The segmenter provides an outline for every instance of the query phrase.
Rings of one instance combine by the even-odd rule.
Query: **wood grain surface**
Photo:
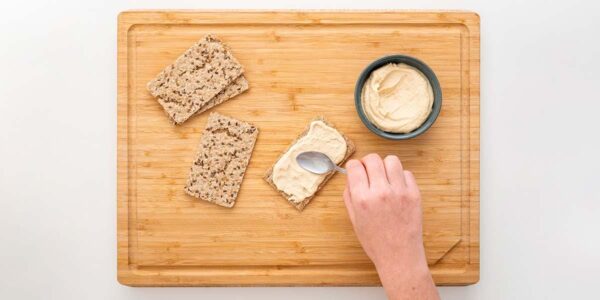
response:
[[[377,273],[355,237],[341,197],[345,182],[343,175],[335,175],[302,212],[297,211],[261,178],[278,156],[315,116],[323,115],[356,143],[355,159],[371,152],[399,155],[407,169],[413,171],[422,190],[424,217],[424,239],[428,261],[436,284],[472,284],[479,279],[479,16],[468,12],[358,11],[262,12],[258,11],[134,11],[120,13],[118,20],[118,182],[118,281],[133,286],[298,285],[380,285]],[[211,110],[255,124],[260,132],[235,208],[228,209],[187,196],[183,190],[208,114],[193,117],[181,126],[172,125],[158,103],[146,90],[146,83],[196,41],[208,33],[215,34],[226,43],[245,68],[250,87],[247,92]],[[405,54],[419,58],[434,70],[442,86],[443,103],[441,114],[431,129],[420,137],[406,141],[389,141],[376,136],[363,126],[354,108],[353,91],[360,72],[373,60],[389,54]]]

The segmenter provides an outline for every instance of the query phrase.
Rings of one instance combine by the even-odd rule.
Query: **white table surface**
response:
[[[600,14],[598,1],[561,1],[552,5],[542,1],[368,1],[276,1],[12,1],[2,2],[0,21],[0,299],[384,299],[382,288],[129,288],[116,283],[116,17],[121,10],[137,8],[379,8],[470,9],[481,15],[481,281],[473,286],[439,288],[443,299],[597,299],[600,264],[600,127],[598,113],[600,109]]]

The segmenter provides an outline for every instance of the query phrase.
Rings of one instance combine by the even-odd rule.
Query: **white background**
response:
[[[0,18],[0,299],[384,299],[382,288],[129,288],[116,283],[116,21],[118,11],[136,8],[391,8],[466,9],[478,12],[481,17],[481,281],[473,286],[439,288],[444,299],[597,299],[600,264],[600,125],[598,121],[600,106],[600,8],[597,1],[398,1],[277,1],[36,1],[14,0],[2,2]]]

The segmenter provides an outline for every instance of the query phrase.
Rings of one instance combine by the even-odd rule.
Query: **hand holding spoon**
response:
[[[313,151],[307,151],[299,154],[296,158],[297,163],[304,169],[312,173],[319,174],[319,175],[328,173],[334,170],[343,174],[346,174],[346,169],[339,167],[325,154],[321,152]]]

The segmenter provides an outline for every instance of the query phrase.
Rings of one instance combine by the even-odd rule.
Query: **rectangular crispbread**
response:
[[[226,207],[232,207],[235,203],[240,187],[258,135],[258,130],[254,125],[244,122],[216,113],[211,113],[202,135],[197,156],[192,166],[185,190],[191,196]]]
[[[226,87],[218,94],[214,97],[196,112],[196,114],[200,114],[211,108],[220,104],[246,91],[249,87],[248,81],[246,79],[242,74],[234,81]]]
[[[277,191],[293,206],[298,210],[302,211],[305,207],[315,196],[328,181],[335,173],[335,172],[328,173],[323,180],[316,190],[314,194],[306,198],[302,201],[297,203],[291,200],[289,196],[285,193],[277,188],[273,181],[272,175],[274,166],[289,149],[301,138],[305,136],[308,132],[311,123],[318,120],[323,121],[327,126],[337,129],[323,117],[321,116],[315,118],[307,125],[305,129],[295,140],[290,143],[290,146],[284,150],[266,173],[264,179]],[[338,164],[340,167],[355,151],[355,146],[351,140],[346,137],[343,133],[338,130],[340,134],[345,139],[347,147],[345,156]]]
[[[242,66],[223,43],[213,35],[207,35],[187,50],[170,65],[163,70],[152,80],[147,85],[148,91],[156,98],[172,121],[176,124],[181,124],[207,104],[233,82],[243,74],[244,70]]]

